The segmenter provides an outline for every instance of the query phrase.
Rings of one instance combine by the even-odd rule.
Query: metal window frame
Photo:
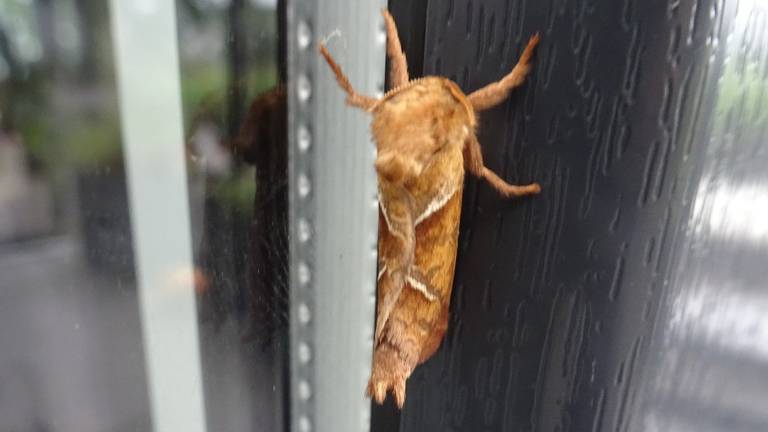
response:
[[[370,371],[375,302],[377,229],[378,225],[377,184],[373,167],[375,148],[369,134],[369,118],[367,113],[345,106],[343,94],[317,51],[319,40],[328,39],[329,48],[344,69],[356,89],[365,94],[380,94],[384,89],[385,44],[386,39],[380,11],[385,5],[384,1],[351,4],[338,0],[323,1],[322,6],[317,1],[291,1],[288,6],[288,70],[290,219],[291,371],[291,430],[298,432],[331,432],[368,431],[370,426],[370,401],[363,395]]]

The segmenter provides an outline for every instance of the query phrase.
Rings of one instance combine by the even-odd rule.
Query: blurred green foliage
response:
[[[55,181],[62,172],[79,172],[119,168],[122,164],[121,132],[115,82],[109,18],[106,2],[83,0],[62,0],[53,10],[54,15],[67,8],[68,13],[58,18],[73,20],[66,25],[77,29],[75,49],[58,49],[52,60],[45,55],[54,47],[45,47],[38,55],[23,50],[44,45],[45,41],[41,31],[55,31],[41,26],[36,11],[36,0],[25,2],[10,2],[1,7],[0,26],[0,129],[20,134],[33,166]],[[226,51],[232,36],[227,28],[227,8],[200,5],[210,2],[199,0],[186,0],[177,2],[181,53],[181,93],[187,141],[200,121],[213,122],[221,132],[222,139],[226,140],[229,92],[236,86],[228,70]],[[241,18],[246,23],[244,36],[249,61],[238,80],[248,94],[242,95],[244,103],[277,83],[275,11],[245,7]],[[216,197],[240,208],[249,208],[252,204],[254,188],[252,170],[236,164],[231,175],[216,179],[210,190]],[[184,50],[195,44],[212,43],[220,45],[214,50]],[[21,43],[30,38],[37,43]],[[247,104],[239,109],[247,110]]]
[[[726,121],[735,120],[734,116],[738,116],[738,122],[745,133],[748,129],[754,131],[765,126],[768,121],[768,69],[766,64],[746,60],[746,56],[741,56],[726,64],[720,80],[716,107],[715,124],[715,131],[718,133],[726,127]]]

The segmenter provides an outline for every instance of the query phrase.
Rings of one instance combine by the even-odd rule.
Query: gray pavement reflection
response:
[[[152,431],[137,297],[133,279],[94,271],[83,258],[78,237],[62,236],[43,240],[0,245],[0,432],[60,432]],[[276,373],[267,357],[252,344],[242,343],[239,326],[228,320],[221,325],[200,324],[206,408],[209,431],[272,431],[281,415],[275,411]]]
[[[95,273],[83,263],[76,239],[72,237],[60,237],[21,244],[7,244],[0,249],[0,431],[141,431],[150,429],[150,421],[137,302],[132,280],[111,279]]]

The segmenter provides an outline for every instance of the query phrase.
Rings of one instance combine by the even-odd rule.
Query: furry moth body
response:
[[[372,113],[371,131],[378,151],[375,165],[379,188],[379,268],[377,286],[377,311],[372,372],[366,393],[381,404],[390,390],[401,409],[405,399],[406,381],[416,366],[431,357],[440,345],[447,327],[449,305],[456,260],[461,204],[465,170],[484,179],[505,197],[535,194],[541,190],[538,184],[510,185],[484,166],[481,149],[476,137],[477,112],[493,107],[504,101],[512,89],[522,84],[530,68],[529,61],[539,37],[532,37],[512,71],[500,80],[466,96],[452,80],[435,76],[409,81],[406,61],[392,17],[385,9],[383,13],[387,29],[387,54],[390,60],[390,80],[392,89],[379,99],[358,94],[324,45],[320,44],[320,51],[335,75],[338,85],[347,93],[347,104]]]

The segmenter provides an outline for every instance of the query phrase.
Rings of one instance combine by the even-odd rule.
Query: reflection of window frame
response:
[[[184,153],[175,3],[171,2],[127,2],[115,0],[110,5],[125,162],[127,175],[145,357],[154,430],[205,432],[206,426],[196,307],[192,272],[193,268],[186,172]]]

